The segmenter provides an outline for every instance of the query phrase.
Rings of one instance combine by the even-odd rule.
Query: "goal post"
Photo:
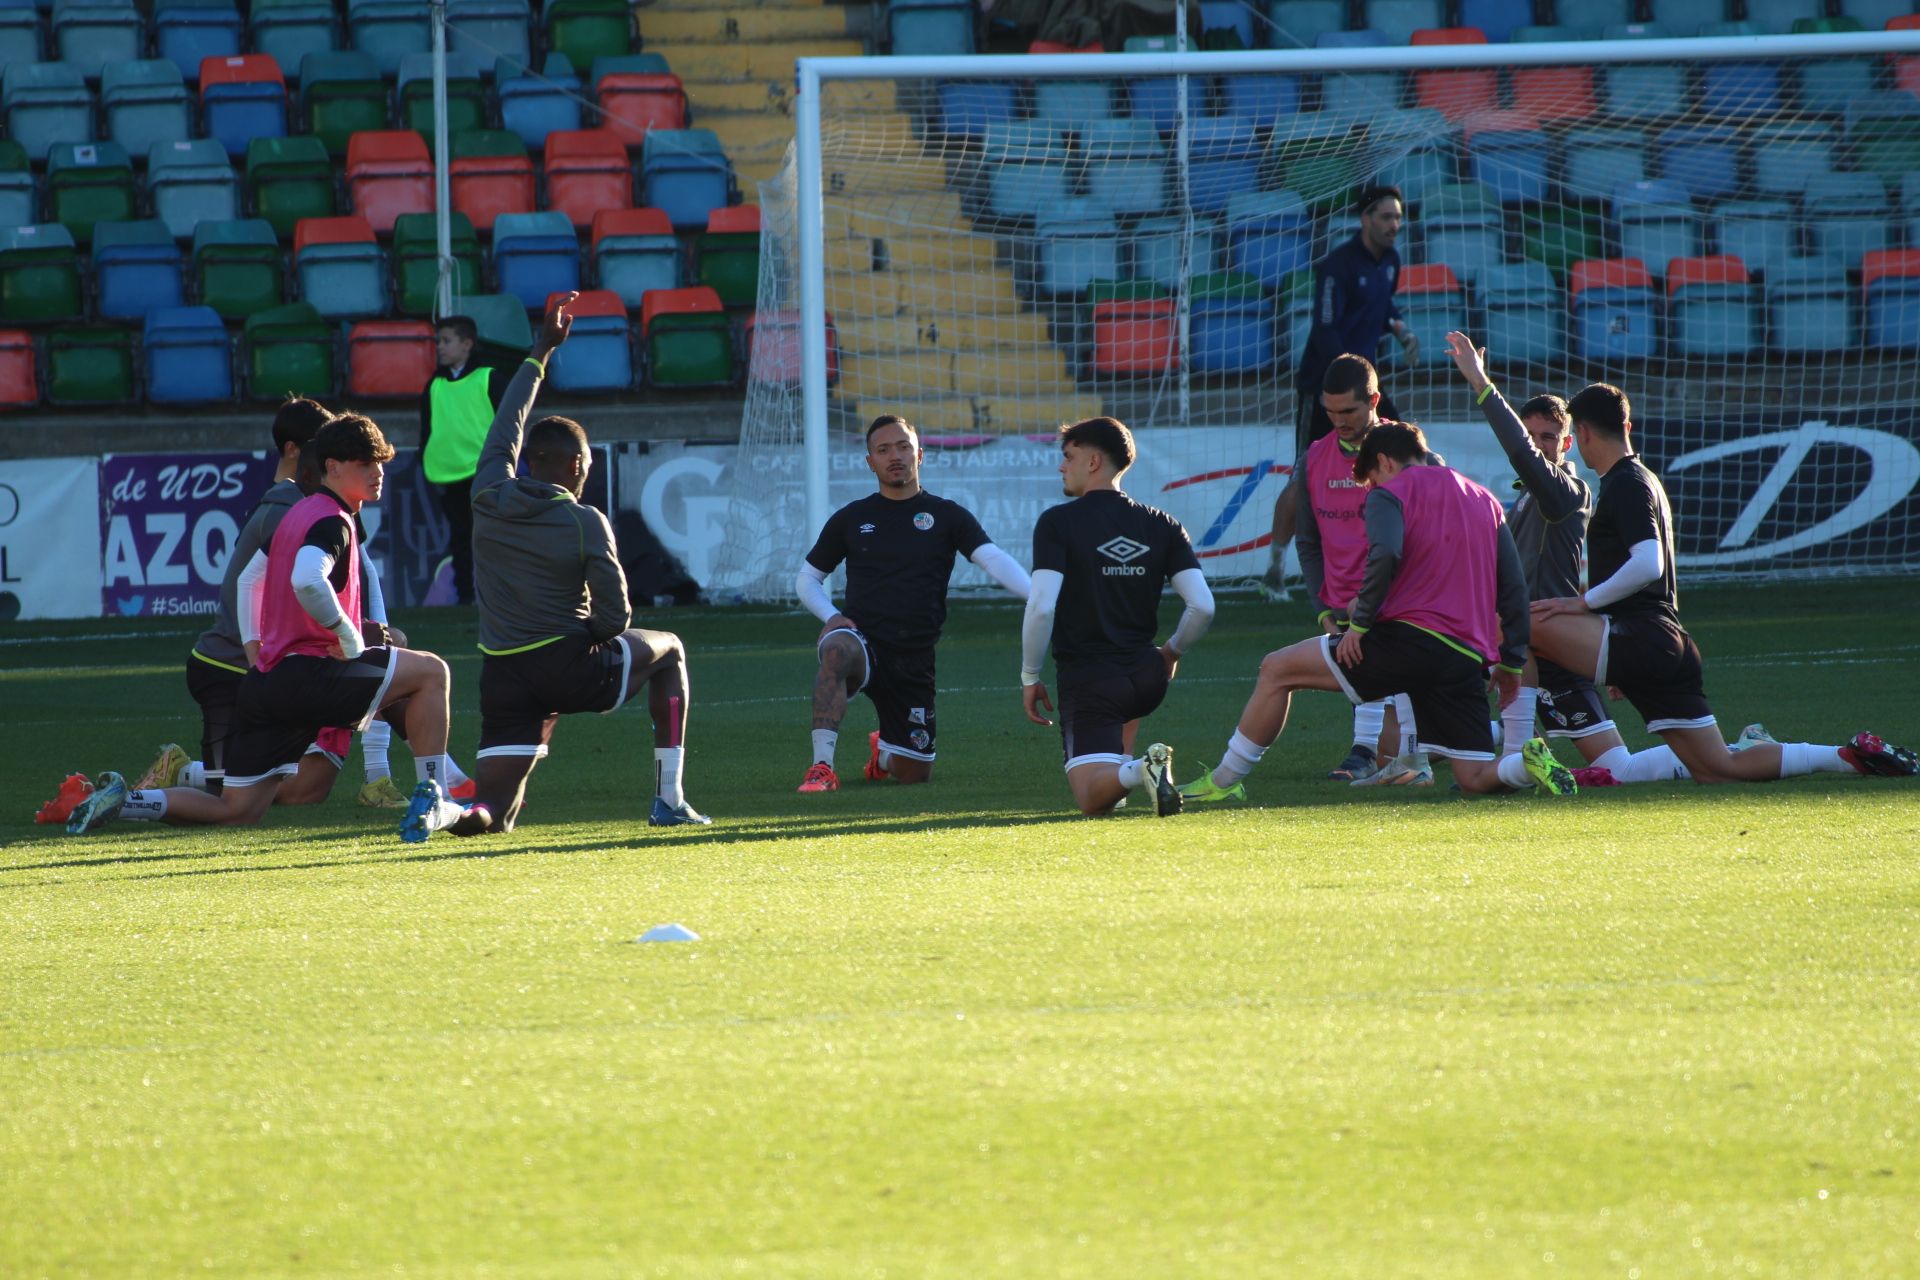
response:
[[[723,598],[785,599],[793,566],[832,508],[871,488],[857,442],[873,412],[903,412],[928,443],[927,487],[973,504],[995,539],[1023,557],[1034,514],[1059,496],[1044,458],[1060,421],[1107,411],[1136,429],[1144,458],[1130,490],[1185,520],[1213,577],[1252,581],[1265,569],[1271,505],[1293,463],[1294,369],[1310,315],[1311,263],[1355,232],[1350,193],[1386,181],[1407,192],[1397,301],[1422,343],[1417,362],[1388,346],[1379,353],[1384,387],[1404,417],[1425,424],[1443,454],[1487,484],[1511,478],[1442,350],[1445,329],[1461,326],[1489,347],[1495,378],[1514,400],[1606,380],[1623,386],[1675,498],[1685,567],[1727,575],[1920,569],[1920,146],[1920,30],[1886,32],[1264,51],[800,59],[794,145],[782,173],[763,185],[762,282],[733,491],[713,586]]]

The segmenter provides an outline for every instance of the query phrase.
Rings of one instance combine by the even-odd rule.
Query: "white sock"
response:
[[[1817,772],[1851,773],[1854,769],[1840,755],[1840,748],[1806,743],[1782,743],[1781,748],[1780,777],[1802,776]]]
[[[447,770],[448,758],[443,754],[437,755],[417,755],[415,758],[417,781],[435,781],[445,791],[450,785],[447,781]]]
[[[178,780],[176,785],[188,787],[205,792],[210,790],[208,774],[203,761],[190,761]]]
[[[684,747],[654,747],[656,782],[655,795],[672,808],[684,804],[683,785]]]
[[[376,718],[362,733],[362,744],[364,765],[367,781],[372,782],[391,775],[388,753],[392,734],[391,727],[386,721]]]
[[[1605,768],[1622,784],[1632,784],[1690,779],[1691,775],[1670,747],[1664,744],[1630,754],[1624,745],[1611,749],[1593,762],[1595,767]]]
[[[143,821],[157,821],[163,819],[168,810],[168,799],[163,789],[130,790],[121,811],[121,818]]]
[[[1144,758],[1127,760],[1118,767],[1118,779],[1123,786],[1130,790],[1141,785],[1144,780]]]
[[[877,765],[881,771],[890,773],[894,757],[893,753],[883,746],[878,750]]]
[[[470,780],[451,755],[444,756],[447,782],[449,789],[460,786]]]
[[[1515,789],[1526,789],[1535,785],[1534,778],[1527,772],[1522,756],[1516,753],[1502,756],[1497,762],[1496,773],[1500,782]]]
[[[1395,754],[1418,759],[1424,755],[1418,745],[1417,723],[1409,694],[1395,694],[1392,699],[1395,709],[1400,731],[1400,740]]]
[[[1378,755],[1387,701],[1382,699],[1360,704],[1355,708],[1353,727],[1353,744],[1364,747]]]
[[[838,734],[837,730],[815,729],[812,731],[813,753],[813,762],[831,765],[836,752]]]
[[[1267,749],[1247,738],[1236,729],[1230,739],[1220,764],[1214,770],[1212,775],[1216,785],[1224,788],[1231,786],[1251,773]]]
[[[1501,736],[1503,754],[1517,753],[1533,735],[1538,693],[1538,688],[1522,686],[1514,699],[1501,713]]]

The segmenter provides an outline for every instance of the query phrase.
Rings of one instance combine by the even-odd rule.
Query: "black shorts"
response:
[[[1297,386],[1297,409],[1294,463],[1297,473],[1304,468],[1304,460],[1309,447],[1332,430],[1332,424],[1325,412],[1317,390],[1311,394],[1300,393]],[[1400,421],[1400,415],[1390,396],[1383,389],[1376,411],[1376,416],[1383,421]]]
[[[867,676],[858,692],[864,692],[875,708],[881,747],[889,753],[930,763],[937,757],[935,652],[933,648],[897,648],[884,645],[856,630],[847,630],[863,648]]]
[[[191,651],[186,662],[186,681],[189,692],[201,709],[203,723],[200,756],[208,778],[213,781],[224,777],[224,756],[226,743],[233,726],[240,687],[246,674],[212,662]]]
[[[1539,686],[1536,714],[1548,738],[1576,739],[1611,730],[1615,727],[1594,681],[1540,658],[1537,662]]]
[[[1597,684],[1617,686],[1643,718],[1649,731],[1713,726],[1716,722],[1704,695],[1702,660],[1697,646],[1685,629],[1664,617],[1607,617],[1595,678]]]
[[[1060,679],[1058,711],[1062,735],[1064,766],[1067,770],[1089,762],[1124,763],[1128,758],[1124,742],[1123,726],[1152,713],[1163,702],[1169,683],[1164,661],[1158,658],[1126,674],[1071,681],[1065,675]]]
[[[1492,761],[1497,757],[1489,713],[1487,672],[1482,661],[1421,628],[1397,621],[1378,623],[1363,636],[1361,662],[1355,667],[1342,667],[1335,655],[1340,637],[1321,637],[1323,658],[1343,690],[1356,705],[1405,692],[1413,706],[1419,747],[1447,758]]]
[[[541,647],[509,655],[484,655],[479,683],[482,730],[477,757],[508,756],[546,757],[556,720],[563,714],[612,712],[625,702],[632,662],[632,649],[624,635],[596,644],[583,636],[565,637]]]
[[[269,671],[252,670],[241,680],[233,729],[226,742],[226,786],[244,786],[296,772],[300,760],[326,729],[359,730],[371,722],[385,700],[395,666],[395,653],[390,647],[369,648],[358,658],[348,661],[298,654],[285,657]],[[341,735],[327,735],[329,740],[345,742]]]

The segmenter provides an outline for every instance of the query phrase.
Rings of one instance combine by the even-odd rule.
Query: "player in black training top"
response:
[[[1159,817],[1177,813],[1182,805],[1171,771],[1172,748],[1156,742],[1139,759],[1131,756],[1139,720],[1160,706],[1182,656],[1213,620],[1214,603],[1184,527],[1172,516],[1137,502],[1119,488],[1136,455],[1132,434],[1111,417],[1097,417],[1061,429],[1063,491],[1072,500],[1043,512],[1033,535],[1033,581],[1023,624],[1021,677],[1026,714],[1035,724],[1050,725],[1039,709],[1055,709],[1040,674],[1050,639],[1056,669],[1065,770],[1076,803],[1084,815],[1109,812],[1135,786],[1148,785]],[[1169,578],[1187,607],[1166,643],[1155,646],[1162,591]]]
[[[1671,509],[1663,486],[1632,450],[1630,405],[1624,392],[1606,383],[1584,388],[1568,405],[1582,459],[1602,477],[1587,535],[1590,586],[1582,595],[1534,600],[1531,646],[1536,655],[1620,692],[1670,746],[1696,782],[1761,781],[1816,772],[1910,775],[1916,772],[1916,755],[1863,732],[1841,747],[1759,740],[1730,753],[1704,696],[1700,651],[1679,621]]]
[[[934,649],[946,619],[948,586],[956,555],[966,557],[1018,598],[1027,597],[1029,577],[1011,556],[991,542],[972,513],[956,503],[923,491],[918,480],[923,454],[914,427],[896,415],[882,415],[868,427],[866,460],[879,482],[879,492],[844,506],[830,517],[800,567],[795,586],[800,602],[824,623],[817,645],[820,662],[813,690],[813,760],[798,791],[837,791],[840,782],[833,768],[838,732],[850,695],[864,690],[875,707],[880,727],[870,735],[864,777],[915,783],[929,780],[936,749]],[[837,610],[825,587],[826,579],[843,561],[847,564],[845,605]]]

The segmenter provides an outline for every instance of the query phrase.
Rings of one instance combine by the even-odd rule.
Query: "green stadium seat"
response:
[[[288,137],[258,137],[248,144],[246,159],[246,189],[253,214],[266,220],[279,236],[290,236],[300,219],[332,217],[337,211],[336,192],[331,163],[324,142],[308,134]]]
[[[1521,217],[1521,251],[1523,259],[1543,263],[1557,280],[1565,280],[1574,263],[1602,257],[1605,250],[1605,214],[1598,203],[1576,203],[1563,206],[1547,206],[1526,210]]]
[[[596,57],[632,53],[634,30],[631,5],[625,0],[550,0],[544,11],[547,48],[568,58],[574,67],[590,67]]]
[[[456,309],[474,321],[480,346],[490,355],[522,356],[531,347],[533,335],[527,309],[520,299],[511,295],[489,294],[456,298]]]
[[[700,237],[695,252],[696,282],[713,288],[727,308],[753,307],[758,297],[760,251],[760,208],[754,204],[715,209],[710,213],[706,232]]]
[[[284,299],[284,269],[279,244],[272,226],[262,218],[208,222],[196,226],[193,238],[192,266],[198,301],[212,308],[226,320],[237,321],[281,304]]]
[[[1873,174],[1888,186],[1897,186],[1907,173],[1920,171],[1920,100],[1907,93],[1889,92],[1863,95],[1848,106],[1847,140],[1853,156],[1854,168]]]
[[[729,385],[734,377],[734,354],[732,336],[721,300],[714,290],[704,287],[650,291],[642,301],[642,338],[645,349],[646,383],[656,388],[685,388]]]
[[[47,338],[47,399],[49,404],[125,404],[136,398],[132,332],[125,329],[95,326],[55,328]]]
[[[83,313],[79,258],[71,232],[59,223],[0,227],[0,324],[33,324],[80,318]]]
[[[449,134],[483,129],[487,126],[486,99],[482,78],[484,63],[475,55],[449,52],[446,57],[447,117]],[[407,54],[401,61],[397,79],[399,118],[402,126],[419,133],[431,143],[434,132],[433,81],[433,58],[431,53]]]
[[[26,150],[20,143],[12,139],[0,139],[0,226],[19,226],[31,224],[37,215],[38,203],[36,186]]]
[[[333,396],[335,383],[334,328],[308,303],[293,303],[267,309],[247,317],[244,324],[248,398],[273,402],[289,395],[306,396],[326,402]]]
[[[192,107],[181,72],[170,60],[158,59],[110,65],[102,72],[102,104],[106,135],[124,147],[130,155],[145,156],[156,143],[184,140],[192,136]]]
[[[38,404],[40,399],[35,345],[31,334],[25,329],[0,330],[0,409],[30,407]]]
[[[322,51],[311,53],[300,63],[300,101],[307,118],[307,131],[320,139],[334,158],[345,156],[353,133],[386,129],[389,123],[389,88],[372,58],[358,51]]]
[[[326,0],[251,0],[249,21],[251,45],[254,51],[272,55],[281,68],[304,67],[304,59],[310,55],[338,49],[341,44],[339,22],[334,6]]]
[[[396,219],[392,246],[393,290],[399,313],[406,316],[428,316],[433,315],[438,275],[438,248],[436,218],[431,214],[405,214]],[[480,292],[482,250],[473,225],[464,213],[450,214],[450,245],[455,263],[454,296],[465,297]]]
[[[124,148],[112,141],[78,144],[58,144],[50,149],[47,178],[47,206],[50,217],[68,228],[79,242],[90,242],[95,222],[134,219],[136,194],[132,164]]]

